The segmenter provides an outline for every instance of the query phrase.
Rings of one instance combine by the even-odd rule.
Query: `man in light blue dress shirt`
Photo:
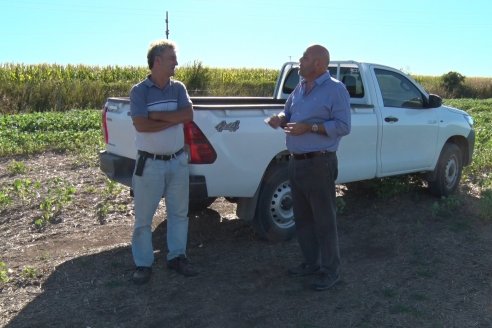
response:
[[[299,266],[289,269],[289,274],[293,276],[316,275],[311,287],[319,291],[329,289],[339,281],[340,256],[336,218],[336,194],[335,183],[338,173],[338,163],[336,153],[341,137],[350,133],[351,125],[350,97],[344,85],[339,81],[331,77],[327,70],[330,58],[328,50],[320,45],[314,45],[307,48],[300,60],[299,74],[302,79],[289,97],[282,112],[269,118],[268,124],[274,128],[282,127],[286,135],[286,146],[291,154],[289,164],[289,177],[291,185],[297,236],[304,259]]]

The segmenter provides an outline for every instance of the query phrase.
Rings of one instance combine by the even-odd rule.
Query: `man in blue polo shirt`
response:
[[[167,261],[168,268],[186,276],[192,276],[198,274],[191,267],[186,256],[188,225],[189,173],[187,153],[183,151],[184,139],[183,124],[193,119],[192,103],[183,83],[171,79],[178,64],[175,44],[167,40],[159,40],[150,45],[147,56],[148,63],[151,73],[147,78],[133,87],[130,93],[130,107],[131,115],[136,132],[136,145],[138,153],[132,184],[134,195],[135,221],[132,239],[132,252],[136,270],[133,275],[133,283],[138,284],[146,283],[150,278],[154,259],[152,241],[152,221],[162,196],[164,195],[167,215],[167,244],[168,248]]]
[[[319,45],[314,45],[307,48],[300,60],[299,73],[301,80],[289,97],[282,112],[271,117],[268,122],[274,128],[282,127],[286,134],[286,145],[291,155],[289,163],[289,176],[292,192],[294,214],[298,240],[304,260],[299,266],[289,269],[289,275],[296,276],[316,275],[316,279],[311,286],[315,290],[327,290],[339,281],[340,256],[336,220],[336,194],[335,183],[338,173],[338,165],[336,153],[341,137],[349,134],[351,127],[350,97],[344,85],[339,81],[331,77],[327,69],[330,60],[328,49]]]

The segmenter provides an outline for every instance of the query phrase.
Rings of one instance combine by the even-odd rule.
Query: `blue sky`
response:
[[[492,77],[492,18],[492,2],[488,0],[449,1],[347,0],[282,1],[254,0],[243,1],[225,0],[168,0],[162,1],[86,0],[77,2],[56,0],[0,0],[0,63],[14,63],[35,64],[41,63],[132,66],[145,66],[148,44],[153,40],[165,37],[165,16],[167,10],[169,17],[169,38],[178,44],[178,60],[181,66],[191,65],[196,60],[209,67],[238,67],[279,68],[283,62],[298,59],[307,46],[314,43],[325,45],[330,51],[332,59],[350,59],[385,64],[412,74],[441,75],[453,70],[469,77],[477,76]]]

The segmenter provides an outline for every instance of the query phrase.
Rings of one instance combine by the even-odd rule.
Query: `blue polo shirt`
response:
[[[301,81],[290,95],[286,102],[283,112],[286,118],[288,123],[298,122],[323,125],[328,135],[316,133],[305,133],[298,136],[286,135],[286,145],[288,150],[292,153],[302,153],[325,150],[335,152],[338,148],[341,137],[350,133],[351,127],[351,120],[350,97],[344,85],[339,81],[331,77],[328,71],[314,81],[314,87],[306,96],[305,91],[305,81],[301,79]]]
[[[183,83],[182,82],[171,79],[167,85],[162,89],[153,83],[149,77],[132,87],[130,94],[130,112],[132,117],[148,117],[148,113],[152,111],[175,111],[192,105],[191,100]],[[163,130],[155,132],[140,132],[136,131],[136,136],[135,143],[138,150],[143,150],[155,154],[172,154],[184,147],[184,139],[183,124],[178,124]]]

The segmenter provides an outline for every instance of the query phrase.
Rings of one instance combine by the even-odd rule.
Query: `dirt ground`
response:
[[[200,273],[197,277],[185,278],[165,269],[165,212],[162,207],[155,219],[154,243],[157,258],[151,282],[143,286],[134,286],[130,279],[134,268],[129,244],[133,219],[133,206],[127,188],[105,201],[106,180],[97,167],[88,167],[72,156],[49,153],[22,159],[30,171],[13,177],[6,170],[11,159],[0,159],[0,190],[15,180],[28,178],[46,185],[57,176],[77,187],[74,199],[42,230],[36,229],[32,222],[40,215],[39,202],[34,201],[12,204],[0,212],[0,261],[7,265],[10,281],[0,284],[0,327],[334,327],[492,327],[492,224],[476,217],[477,198],[469,186],[462,186],[459,206],[446,205],[422,189],[382,198],[364,184],[352,184],[344,187],[345,208],[338,218],[342,263],[342,281],[330,291],[318,292],[309,290],[310,278],[291,278],[286,275],[287,268],[298,264],[301,260],[297,242],[270,243],[259,239],[247,223],[235,219],[235,205],[219,198],[209,209],[190,215],[188,256]],[[103,204],[112,204],[117,211],[109,210],[107,216],[100,215]]]

